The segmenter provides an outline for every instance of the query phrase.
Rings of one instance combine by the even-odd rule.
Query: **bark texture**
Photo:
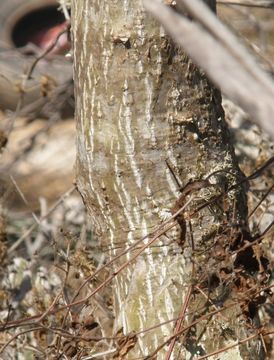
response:
[[[207,201],[212,199],[242,178],[229,139],[229,134],[225,124],[220,94],[182,51],[176,48],[158,23],[145,13],[140,0],[111,1],[107,0],[73,0],[72,5],[73,20],[72,25],[75,63],[74,71],[76,99],[77,137],[77,183],[87,208],[94,231],[100,242],[112,246],[112,257],[119,252],[119,246],[124,249],[153,231],[191,196],[192,200],[181,222],[162,236],[130,265],[125,268],[113,281],[115,324],[114,332],[122,328],[124,334],[149,328],[161,323],[165,325],[139,335],[137,344],[128,354],[128,359],[149,355],[163,342],[173,334],[176,317],[193,282],[206,285],[208,290],[210,280],[217,278],[211,297],[218,306],[227,305],[232,301],[230,287],[221,282],[217,274],[220,264],[216,259],[216,244],[224,250],[229,248],[234,240],[223,232],[224,224],[233,223],[234,228],[245,226],[247,209],[245,196],[241,188],[191,216],[191,231],[186,217]],[[191,355],[206,354],[226,346],[248,336],[244,319],[239,315],[242,311],[239,304],[223,312],[223,316],[205,318],[187,332],[176,344],[171,358],[177,358],[181,345],[180,340],[184,342],[180,357],[190,359]],[[185,326],[212,309],[205,296],[196,292],[188,305],[183,324]],[[259,351],[249,342],[233,348],[219,358],[226,359],[259,359]],[[215,171],[220,171],[200,188],[192,190],[179,201],[180,195],[179,187],[183,187],[191,180],[202,180]],[[133,250],[114,264],[114,270],[133,255]],[[158,352],[157,359],[164,359],[168,345]],[[222,236],[222,243],[218,240]]]

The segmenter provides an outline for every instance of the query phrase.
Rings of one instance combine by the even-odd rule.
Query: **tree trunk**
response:
[[[235,291],[232,256],[227,253],[243,243],[242,229],[246,227],[247,206],[243,188],[239,186],[225,196],[218,196],[242,179],[229,138],[229,133],[226,127],[219,91],[214,88],[203,74],[180,49],[176,48],[159,24],[144,11],[141,0],[122,1],[96,0],[72,0],[72,27],[75,65],[74,71],[76,99],[77,139],[77,184],[87,208],[94,231],[101,244],[107,245],[112,249],[111,258],[145,236],[143,244],[151,240],[161,224],[189,201],[183,213],[176,217],[175,226],[162,235],[129,265],[114,278],[113,285],[115,322],[113,332],[122,329],[123,333],[137,332],[156,326],[152,330],[137,335],[137,343],[127,356],[128,360],[150,355],[173,334],[179,311],[183,316],[181,329],[196,321],[191,328],[183,332],[174,347],[171,358],[190,358],[194,355],[204,355],[246,338],[249,334],[240,301],[232,307]],[[260,359],[259,351],[254,349],[257,339],[227,350],[222,359]],[[114,272],[137,252],[132,250],[114,263]],[[172,342],[158,351],[157,359],[164,359]],[[226,306],[227,310],[213,316],[205,315]],[[208,0],[214,8],[215,1]],[[202,206],[207,202],[211,202],[210,206]]]

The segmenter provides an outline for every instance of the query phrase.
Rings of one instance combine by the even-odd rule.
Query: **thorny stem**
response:
[[[186,311],[189,304],[190,299],[192,294],[193,288],[192,284],[190,287],[189,285],[188,291],[186,295],[186,297],[181,309],[179,317],[176,323],[175,331],[174,332],[175,334],[179,332],[181,328],[182,323],[185,316]],[[171,342],[169,347],[168,352],[166,356],[166,360],[169,360],[172,354],[177,338],[175,337],[174,337]]]
[[[226,307],[220,308],[222,309],[215,310],[202,316],[198,319],[194,321],[190,324],[177,332],[178,333],[173,334],[170,338],[165,341],[155,349],[155,351],[146,357],[145,358],[144,360],[149,360],[155,356],[160,350],[168,344],[175,338],[176,338],[180,335],[181,335],[186,331],[192,327],[200,322],[200,321],[219,313],[219,312],[232,307],[236,304],[234,303]]]
[[[63,329],[58,329],[51,327],[47,327],[42,325],[39,327],[30,329],[20,333],[15,336],[11,339],[0,349],[1,354],[7,346],[20,335],[28,332],[38,330],[41,328],[55,333],[59,333],[61,336],[66,337],[73,339],[78,339],[84,341],[89,341],[112,340],[124,338],[125,337],[87,337],[77,336],[72,334],[68,332]],[[159,350],[170,342],[172,339],[177,337],[190,328],[195,325],[200,321],[213,316],[222,312],[232,307],[240,301],[244,303],[245,299],[235,301],[228,305],[221,308],[208,313],[200,317],[174,335],[170,338],[163,344],[155,350],[152,354],[145,358],[145,360],[148,360],[155,355],[156,355]],[[153,326],[135,333],[136,337],[140,334],[146,333],[153,330],[158,327],[160,327],[168,323],[179,320],[179,318],[175,318],[177,319],[168,320],[159,324]],[[270,289],[273,285],[267,287],[258,291],[258,293],[267,289]],[[263,335],[267,335],[273,332],[264,332]],[[60,308],[51,313],[55,313],[61,310]],[[37,318],[37,316],[34,316],[30,319]],[[31,324],[22,324],[25,325],[33,325]],[[66,307],[62,307],[62,311],[63,309]],[[4,328],[0,329],[4,331]]]
[[[158,346],[156,350],[144,359],[145,360],[149,360],[154,358],[161,349],[165,346],[173,339],[184,333],[186,331],[198,323],[202,320],[214,315],[225,309],[223,307],[222,309],[216,310],[201,317],[186,327],[182,329],[175,334],[173,335],[159,346]],[[196,359],[197,360],[202,360],[220,353],[225,351],[242,344],[256,337],[262,335],[260,334],[266,335],[274,333],[274,331],[266,332],[265,332],[263,328],[261,328],[254,334],[244,339],[238,341],[234,344],[228,346],[219,350],[203,356]],[[230,304],[230,306],[226,307],[226,309],[233,306],[233,304]]]
[[[5,325],[0,328],[0,331],[4,331],[6,329],[10,329],[14,327],[21,326],[28,326],[32,323],[28,324],[29,321],[37,319],[44,315],[38,314],[40,315],[35,315],[24,319],[20,319],[14,322],[8,322],[6,321]],[[65,309],[67,309],[77,304],[85,303],[86,299],[87,298],[85,298],[75,303],[71,303],[67,305],[62,306],[57,309],[54,309],[48,312],[49,315],[52,315]],[[274,285],[270,285],[265,287],[258,290],[254,295],[254,296],[258,293],[271,289]],[[106,267],[106,265],[104,265],[104,266],[96,271],[92,276],[87,279],[91,279],[99,273],[102,269]],[[235,252],[233,254],[238,252],[239,251],[255,244],[253,243],[255,242],[248,244],[239,249]],[[119,255],[113,259],[112,262],[117,259],[120,255]],[[253,290],[253,288],[252,288],[245,291],[248,292]],[[178,214],[176,213],[172,216],[177,216]],[[142,241],[143,240],[139,240],[138,243]],[[104,284],[105,286],[105,281]],[[239,300],[242,301],[244,300]]]
[[[71,303],[56,309],[52,309],[55,301],[46,312],[42,315],[38,321],[44,319],[48,314],[52,314],[65,309],[69,309],[73,306],[85,302],[97,292],[108,284],[113,278],[133,261],[148,247],[167,231],[175,225],[175,222],[170,223],[178,214],[182,212],[192,199],[192,196],[188,202],[167,221],[160,226],[155,232],[145,237],[152,237],[150,241],[139,249],[134,256],[122,265],[99,286],[86,297],[83,299],[76,302],[72,301]],[[171,341],[175,343],[177,337],[184,332],[190,327],[196,324],[204,318],[219,313],[225,309],[225,307],[216,310],[199,318],[186,328],[180,329],[183,317],[184,317],[191,293],[193,289],[190,287],[180,315],[177,319],[176,330],[172,337],[169,338],[166,342],[156,349],[155,354],[163,347]],[[99,269],[80,286],[76,293],[78,295],[83,286],[84,286],[104,268],[111,264],[131,249],[135,248],[139,244],[145,239],[140,239],[129,248],[122,252],[108,263]],[[260,173],[262,171],[273,162],[274,158],[273,156],[258,170],[243,181],[247,181],[257,177]],[[15,339],[22,334],[40,329],[40,327],[36,327],[20,333],[15,336],[6,344],[2,347],[1,352]],[[226,349],[236,346],[253,338],[261,334],[259,331],[248,338],[244,339],[229,347],[225,348]],[[16,322],[17,326],[23,323],[23,325],[31,325],[23,322],[40,317],[38,316],[33,317]],[[254,242],[245,245],[240,249],[237,250],[237,252],[245,248],[254,244]],[[224,350],[223,348],[217,352],[211,353],[205,357],[212,356]],[[2,330],[11,327],[6,323]],[[228,192],[240,184],[239,183],[229,189]],[[149,331],[149,328],[140,332],[138,333]],[[71,193],[75,189],[74,187],[68,192]],[[46,216],[54,210],[51,209]],[[199,360],[206,358],[200,356]],[[58,203],[62,201],[64,199],[59,199]],[[17,240],[16,247],[19,245]],[[55,203],[54,209],[57,205]],[[269,226],[268,228],[264,233],[270,228]],[[159,324],[155,326],[162,326]],[[171,351],[172,353],[172,347],[170,347]],[[68,193],[64,195],[68,196]],[[14,249],[10,249],[12,252]],[[263,292],[263,289],[259,290]]]
[[[58,309],[49,312],[49,314],[66,309],[70,310],[69,309],[74,306],[85,302],[96,293],[108,284],[113,278],[133,261],[148,247],[167,231],[173,227],[174,227],[176,223],[171,221],[177,216],[187,207],[192,200],[191,196],[188,201],[175,213],[166,221],[160,226],[151,234],[149,234],[136,242],[130,247],[124,251],[119,254],[113,259],[105,265],[98,269],[92,276],[88,277],[84,283],[80,286],[75,295],[73,299],[75,300],[81,289],[102,270],[110,265],[114,262],[119,258],[135,247],[145,239],[151,237],[152,238],[148,243],[141,247],[139,251],[130,259],[126,262],[115,272],[110,276],[99,286],[90,294],[86,297],[76,302],[72,301],[70,304],[63,306]],[[38,225],[34,224],[16,243],[18,247],[19,240],[23,241],[26,236]],[[57,205],[56,203],[45,216],[41,220],[41,221],[53,211]],[[37,318],[37,316],[34,316],[28,319],[33,319]],[[69,192],[74,191],[75,187],[73,187]],[[57,203],[59,204],[61,200],[60,198]],[[25,321],[25,319],[22,319],[21,323]],[[20,324],[20,320],[15,323]],[[67,193],[64,195],[68,195],[68,191]],[[68,311],[65,317],[68,315]],[[4,329],[0,329],[0,331]]]
[[[71,306],[77,305],[88,300],[95,294],[103,288],[112,281],[113,278],[115,277],[122,271],[131,263],[152,244],[162,235],[175,226],[175,222],[170,223],[171,218],[167,223],[167,226],[165,227],[154,236],[152,238],[148,243],[141,247],[142,248],[138,251],[137,251],[135,255],[131,257],[128,261],[123,264],[114,272],[100,285],[95,289],[87,296],[83,299],[75,302],[73,302],[68,306],[72,307]],[[181,209],[175,213],[175,217],[184,210],[184,209],[192,200],[192,196]]]
[[[75,300],[78,295],[84,286],[95,277],[99,273],[104,269],[108,267],[121,257],[126,254],[133,249],[147,238],[152,236],[152,240],[145,245],[141,247],[139,251],[135,255],[132,259],[122,265],[121,268],[116,271],[116,275],[114,274],[107,278],[103,284],[101,284],[100,289],[96,289],[84,300],[87,300],[103,287],[110,281],[121,271],[132,261],[138,257],[141,253],[169,229],[175,226],[175,223],[172,223],[171,226],[165,229],[166,224],[167,225],[181,213],[187,206],[192,200],[191,196],[190,199],[174,214],[167,220],[163,223],[151,234],[149,234],[139,240],[136,241],[129,247],[116,256],[110,261],[99,269],[85,280],[77,290],[72,300],[72,304],[74,305],[78,304]],[[68,311],[65,316],[65,320],[68,315]],[[156,237],[152,235],[156,233]]]
[[[78,339],[84,341],[90,341],[111,340],[115,340],[124,338],[126,336],[106,337],[89,337],[79,336],[72,334],[62,329],[55,328],[51,327],[47,327],[42,325],[21,332],[12,337],[0,350],[0,355],[7,346],[19,336],[26,333],[33,331],[42,329],[47,330],[60,335],[60,336],[67,337],[72,339]],[[183,329],[184,330],[188,329],[194,325],[199,321],[211,316],[221,311],[223,311],[235,305],[235,303],[230,304],[230,305],[214,311],[204,315]],[[158,327],[162,326],[168,323],[179,320],[179,317],[156,325],[141,331],[135,333],[136,336],[143,333],[146,333],[153,330]],[[168,343],[174,336],[175,338],[179,335],[177,333],[167,341]],[[184,332],[181,329],[180,333]]]
[[[188,289],[184,303],[183,303],[181,311],[180,311],[178,320],[176,324],[175,331],[173,332],[177,333],[181,328],[183,320],[185,316],[186,312],[193,290],[193,285],[190,285]],[[172,354],[177,338],[175,338],[171,341],[166,358],[166,360],[169,360]],[[191,242],[192,252],[194,252],[195,248],[192,228],[191,221],[189,221],[189,226],[191,237]],[[195,268],[195,264],[193,260],[192,263],[192,272],[191,279],[194,279]]]

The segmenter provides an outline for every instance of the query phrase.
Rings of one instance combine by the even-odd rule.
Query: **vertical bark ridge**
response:
[[[94,231],[102,244],[110,244],[113,249],[112,256],[118,254],[117,245],[125,248],[155,230],[163,220],[171,215],[171,210],[180,195],[178,185],[166,164],[167,160],[183,187],[191,179],[201,179],[217,170],[226,170],[234,174],[220,173],[213,178],[213,183],[206,189],[201,189],[191,206],[192,210],[241,178],[224,120],[220,94],[182,51],[176,48],[160,26],[144,12],[141,1],[74,0],[72,9],[74,13],[72,26],[74,42],[77,137],[77,183],[86,205]],[[128,359],[149,354],[173,333],[174,322],[191,282],[192,257],[209,275],[211,269],[210,250],[222,223],[232,221],[235,225],[245,221],[247,209],[244,194],[238,189],[226,199],[225,210],[205,208],[192,219],[195,244],[198,255],[192,254],[187,239],[183,250],[178,244],[181,229],[178,225],[158,240],[155,247],[150,247],[132,264],[116,277],[113,286],[115,302],[115,331],[122,327],[124,333],[143,330],[159,323],[170,322],[138,337],[138,342]],[[229,342],[220,335],[212,344],[212,334],[221,334],[223,323],[210,319],[196,330],[200,346],[188,342],[184,356],[217,350]],[[224,325],[237,332],[238,320],[234,318],[239,307],[226,315],[234,320]],[[198,294],[189,307],[190,313],[206,302]],[[234,360],[242,358],[238,349],[230,350]],[[164,359],[166,347],[158,355],[157,359]],[[133,253],[128,253],[121,261],[129,260]],[[194,319],[189,314],[185,323]],[[180,348],[177,343],[174,353]]]

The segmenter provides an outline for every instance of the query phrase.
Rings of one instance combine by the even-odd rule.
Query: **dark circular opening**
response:
[[[27,45],[28,43],[32,43],[38,46],[41,39],[44,34],[50,29],[64,22],[65,20],[63,15],[54,5],[49,7],[44,7],[29,13],[20,19],[15,25],[12,32],[12,40],[16,48],[17,47],[21,47]]]

